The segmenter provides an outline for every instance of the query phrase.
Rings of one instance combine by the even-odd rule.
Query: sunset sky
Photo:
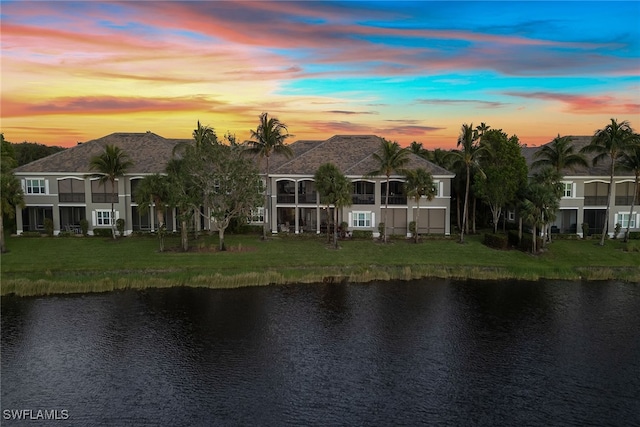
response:
[[[337,134],[375,134],[405,145],[417,140],[427,147],[453,148],[462,123],[485,124],[519,136],[522,143],[536,146],[559,135],[591,135],[613,118],[630,121],[636,132],[640,126],[640,2],[430,2],[324,2],[122,1],[118,2],[1,1],[1,130],[8,141],[68,146],[116,132],[153,132],[169,138],[190,138],[198,120],[214,128],[220,137],[230,130],[240,141],[247,139],[263,111],[282,120],[296,139],[325,139]]]

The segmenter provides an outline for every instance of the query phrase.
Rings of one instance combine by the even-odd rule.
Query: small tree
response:
[[[316,188],[320,196],[320,202],[329,206],[334,205],[335,216],[334,225],[334,247],[338,248],[338,238],[337,225],[339,222],[338,212],[340,208],[351,205],[352,201],[351,194],[351,183],[337,167],[330,163],[325,163],[319,167],[314,176]]]
[[[12,156],[11,147],[9,143],[4,139],[4,135],[0,133],[0,140],[2,147],[2,151],[0,155],[0,253],[6,252],[4,229],[4,216],[11,218],[15,218],[15,211],[17,206],[24,207],[24,195],[19,181],[12,172],[12,170],[16,163]]]
[[[169,190],[169,178],[165,175],[155,174],[143,178],[138,185],[134,196],[139,209],[140,213],[144,214],[149,211],[150,207],[153,205],[155,209],[157,223],[156,228],[158,235],[161,253],[164,249],[164,237],[166,233],[166,228],[164,215],[167,204],[170,198]]]
[[[484,134],[480,145],[485,149],[484,154],[480,160],[482,172],[474,184],[475,193],[488,204],[491,211],[495,234],[497,232],[498,222],[503,210],[508,204],[515,203],[519,189],[527,184],[527,164],[521,153],[521,148],[517,136],[508,137],[502,130],[488,130]]]
[[[409,170],[405,172],[405,192],[409,198],[413,198],[416,203],[415,230],[412,231],[415,243],[418,243],[419,237],[419,224],[420,202],[421,198],[425,197],[429,201],[433,200],[436,194],[436,190],[432,176],[430,172],[423,168],[419,168],[414,170]]]

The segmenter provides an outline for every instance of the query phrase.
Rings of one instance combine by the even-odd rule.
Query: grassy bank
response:
[[[426,240],[417,245],[404,240],[397,240],[385,245],[368,240],[343,240],[338,251],[328,247],[324,238],[315,236],[281,236],[265,241],[254,235],[226,236],[228,252],[216,252],[217,237],[204,236],[192,242],[195,251],[184,253],[173,250],[159,254],[157,239],[150,237],[129,237],[116,240],[100,238],[36,238],[10,237],[7,243],[10,252],[1,256],[1,294],[34,295],[61,293],[98,292],[120,289],[183,286],[222,288],[276,284],[345,281],[358,282],[399,279],[406,280],[426,277],[472,279],[514,279],[619,280],[640,282],[640,253],[622,251],[623,243],[616,240],[607,241],[605,247],[599,247],[593,240],[560,240],[553,242],[545,253],[535,256],[517,251],[497,251],[482,245],[480,236],[468,236],[467,244],[457,244],[455,238]],[[169,237],[166,248],[178,248],[178,237]]]

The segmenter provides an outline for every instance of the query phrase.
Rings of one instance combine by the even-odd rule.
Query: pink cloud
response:
[[[510,91],[503,93],[507,95],[531,99],[532,98],[547,101],[555,101],[563,103],[569,112],[583,114],[600,114],[604,113],[631,114],[636,114],[640,113],[640,103],[635,99],[618,96],[609,95],[591,96],[567,94],[541,91],[529,92]]]

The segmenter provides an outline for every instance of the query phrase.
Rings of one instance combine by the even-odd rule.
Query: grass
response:
[[[556,240],[543,254],[535,256],[518,251],[496,251],[483,245],[481,235],[467,237],[467,244],[457,244],[456,238],[425,240],[417,245],[401,238],[385,245],[369,240],[349,240],[340,242],[340,249],[336,250],[327,245],[324,236],[278,236],[265,241],[254,235],[230,235],[226,237],[227,253],[213,250],[218,244],[216,236],[203,236],[191,242],[194,252],[184,253],[175,250],[159,253],[157,239],[149,237],[130,237],[117,240],[93,237],[87,238],[37,238],[9,237],[6,244],[10,251],[1,257],[1,295],[37,295],[63,293],[101,292],[120,289],[183,286],[222,288],[276,284],[348,281],[365,282],[376,280],[405,280],[428,277],[468,279],[514,279],[619,280],[640,282],[640,252],[624,251],[625,244],[618,240],[608,240],[603,248],[591,240]],[[166,248],[173,249],[179,246],[178,237],[168,237]]]

